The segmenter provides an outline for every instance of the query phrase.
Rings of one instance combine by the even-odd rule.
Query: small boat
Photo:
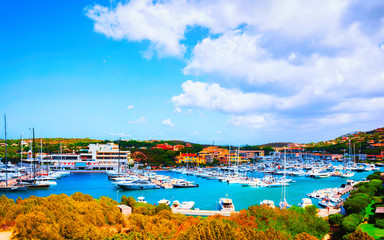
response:
[[[154,184],[148,180],[139,180],[135,181],[119,182],[117,185],[121,188],[125,190],[143,190],[152,189],[156,189],[160,188],[158,185]]]
[[[161,199],[163,200],[158,201],[158,204],[165,204],[169,206],[170,205],[170,201],[165,199]]]
[[[291,207],[291,205],[289,205],[285,199],[279,203],[280,210],[281,209],[287,209]]]
[[[309,198],[303,198],[301,203],[298,204],[299,207],[305,208],[305,207],[313,205],[311,199]]]
[[[39,182],[34,182],[36,183],[32,183],[28,185],[27,186],[28,189],[46,189],[50,187],[50,185],[45,183]]]
[[[193,208],[195,204],[195,202],[193,201],[184,201],[181,203],[177,200],[175,200],[172,204],[171,208],[174,210],[189,210]]]
[[[267,206],[273,208],[275,208],[274,202],[271,200],[264,200],[260,202],[260,206]]]
[[[278,182],[273,182],[268,184],[269,187],[278,187],[285,186],[289,186],[289,183],[280,181],[276,181]]]
[[[335,204],[331,202],[332,201],[328,198],[324,198],[323,200],[318,203],[319,205],[326,208],[327,207],[335,207]]]
[[[145,201],[145,197],[142,196],[138,197],[138,198],[137,202],[142,203],[147,203],[147,201]]]
[[[229,212],[235,211],[235,207],[232,201],[232,199],[226,198],[220,198],[219,202],[220,210],[223,211],[231,211]]]
[[[311,174],[311,177],[318,179],[321,178],[326,178],[331,176],[332,175],[328,172],[319,172]]]
[[[199,184],[195,184],[192,182],[186,181],[183,181],[176,183],[172,186],[175,188],[190,188],[199,187]]]
[[[354,176],[356,174],[353,172],[347,172],[340,175],[340,176],[344,178],[349,178]]]
[[[18,186],[12,185],[14,186],[4,186],[0,187],[0,192],[16,191],[23,191],[27,190],[27,186]]]

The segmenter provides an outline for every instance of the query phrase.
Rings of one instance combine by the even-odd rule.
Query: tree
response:
[[[360,229],[359,231],[357,231],[348,235],[347,239],[350,240],[374,240],[374,238],[370,236],[366,233],[361,231]]]
[[[130,206],[133,209],[134,208],[136,204],[136,201],[132,196],[126,197],[124,194],[122,198],[121,197],[121,202],[122,204]]]

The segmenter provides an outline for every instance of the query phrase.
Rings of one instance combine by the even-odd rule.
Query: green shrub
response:
[[[121,204],[127,205],[131,207],[132,209],[134,208],[136,204],[136,200],[131,196],[127,197],[124,195],[121,199]]]
[[[368,205],[370,204],[372,200],[366,195],[361,193],[354,195],[349,197],[345,202],[344,200],[344,209],[346,210],[347,214],[358,213],[363,213],[363,212]]]
[[[346,232],[354,232],[359,224],[360,224],[363,218],[363,216],[358,214],[353,213],[342,219],[341,224],[343,228]]]
[[[329,214],[328,220],[329,224],[334,225],[341,225],[341,222],[343,218],[343,215],[341,214],[331,214],[330,216]]]
[[[375,227],[382,228],[380,229],[384,229],[384,219],[376,219],[375,223]]]
[[[171,209],[167,204],[163,203],[159,204],[155,207],[155,212],[156,214],[164,210],[172,211],[171,210]]]

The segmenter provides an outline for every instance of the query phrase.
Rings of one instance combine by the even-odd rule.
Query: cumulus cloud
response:
[[[127,110],[129,110],[135,107],[133,106],[135,105],[128,105],[127,108]]]
[[[182,72],[186,75],[193,75],[197,80],[184,82],[181,86],[182,93],[172,97],[176,112],[180,112],[184,109],[204,109],[228,114],[230,125],[258,128],[279,125],[288,119],[292,123],[309,121],[324,125],[347,124],[359,121],[370,121],[366,116],[383,109],[384,87],[384,17],[374,13],[384,8],[380,1],[317,0],[312,1],[300,0],[287,1],[281,0],[262,1],[246,0],[179,1],[175,0],[163,1],[133,0],[110,7],[96,5],[86,8],[86,15],[94,21],[94,30],[110,38],[137,41],[149,40],[150,44],[144,56],[149,57],[156,53],[159,57],[168,56],[185,57],[186,64]],[[196,27],[201,27],[209,32],[193,45],[186,38],[186,32]],[[210,76],[210,82],[199,80],[200,76]],[[174,126],[170,119],[165,119],[163,125]],[[310,113],[308,117],[303,117],[303,113]],[[188,48],[192,54],[185,54]]]
[[[143,116],[144,117],[140,117],[139,119],[131,121],[128,121],[129,124],[145,124],[147,121],[145,117]]]
[[[169,118],[164,120],[163,119],[162,124],[166,126],[172,127],[176,126],[172,123],[171,118],[170,120]]]

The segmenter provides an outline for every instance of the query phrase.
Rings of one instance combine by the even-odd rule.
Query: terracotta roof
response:
[[[375,213],[384,213],[384,207],[377,207]]]

